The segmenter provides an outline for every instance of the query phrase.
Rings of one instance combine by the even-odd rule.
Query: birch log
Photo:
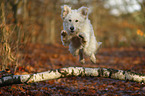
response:
[[[22,75],[13,75],[0,78],[0,86],[5,86],[13,84],[30,83],[42,81],[44,81],[48,80],[61,78],[73,76],[85,76],[102,77],[116,79],[123,80],[134,81],[136,82],[145,83],[145,75],[143,74],[136,73],[128,71],[118,70],[106,68],[92,68],[76,67],[68,67],[66,68],[59,68],[61,69],[52,70],[44,72],[32,74]]]

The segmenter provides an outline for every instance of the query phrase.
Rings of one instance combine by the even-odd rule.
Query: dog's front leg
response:
[[[70,40],[68,35],[66,31],[64,30],[62,30],[61,33],[61,40],[64,46],[68,46],[70,44]]]
[[[83,49],[80,49],[79,52],[79,60],[83,65],[85,62]]]
[[[81,32],[80,34],[79,32],[79,36],[81,39],[82,47],[84,47],[86,43],[87,42],[85,33]]]

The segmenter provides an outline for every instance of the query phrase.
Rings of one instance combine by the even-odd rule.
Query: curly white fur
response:
[[[62,6],[62,11],[61,16],[63,20],[63,26],[64,30],[62,30],[61,35],[61,40],[64,46],[69,46],[69,52],[75,56],[79,54],[80,56],[80,62],[82,63],[86,62],[84,60],[83,54],[84,54],[90,57],[91,61],[94,63],[96,63],[95,52],[96,54],[97,50],[102,43],[101,42],[97,42],[96,39],[95,34],[94,36],[94,31],[89,19],[88,18],[88,10],[90,10],[86,7],[82,7],[77,10],[72,10],[71,7],[70,7],[66,5]]]

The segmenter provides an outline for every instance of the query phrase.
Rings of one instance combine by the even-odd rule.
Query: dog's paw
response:
[[[90,57],[91,62],[94,64],[96,63],[96,59],[95,54],[92,54]]]
[[[83,59],[81,60],[80,61],[81,64],[85,64],[85,59]]]
[[[64,30],[63,31],[62,29],[61,34],[64,38],[67,34],[68,33]]]
[[[79,37],[83,39],[85,38],[85,34],[83,33],[79,33]]]
[[[82,44],[85,44],[86,42],[86,37],[84,33],[80,33],[79,36],[82,40]]]
[[[79,52],[79,50],[77,50],[71,55],[76,56],[78,56]]]

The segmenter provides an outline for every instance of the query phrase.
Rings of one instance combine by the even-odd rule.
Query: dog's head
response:
[[[62,11],[61,16],[63,20],[63,24],[64,30],[65,30],[69,33],[68,34],[72,35],[70,34],[75,34],[79,33],[82,28],[84,27],[84,22],[85,24],[87,17],[88,19],[88,8],[86,7],[82,7],[77,10],[72,10],[71,7],[70,7],[66,5],[65,5],[61,7],[62,9]]]

